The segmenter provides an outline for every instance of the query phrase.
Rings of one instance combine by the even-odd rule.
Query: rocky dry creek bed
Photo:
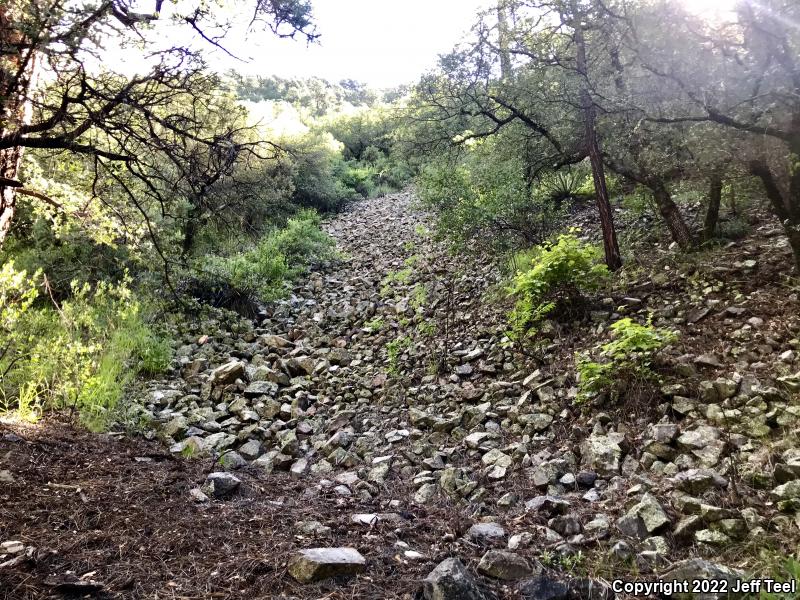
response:
[[[173,372],[165,380],[142,382],[132,397],[154,427],[149,440],[84,433],[53,418],[36,426],[0,425],[0,598],[37,598],[75,593],[107,598],[314,598],[539,599],[613,597],[610,581],[713,578],[733,581],[796,549],[800,524],[800,389],[797,294],[773,284],[769,293],[714,284],[768,271],[770,253],[744,247],[742,260],[707,268],[713,282],[693,296],[697,278],[644,278],[638,295],[604,298],[586,330],[597,333],[615,316],[653,314],[656,322],[680,327],[682,338],[670,357],[676,375],[649,406],[577,407],[570,355],[579,341],[557,330],[542,362],[520,355],[504,342],[506,304],[498,300],[499,270],[487,261],[452,254],[432,239],[425,216],[414,210],[409,192],[358,203],[326,225],[344,258],[296,283],[289,297],[271,305],[256,323],[228,315],[184,323]]]

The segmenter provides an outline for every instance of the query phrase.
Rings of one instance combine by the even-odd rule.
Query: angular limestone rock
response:
[[[289,574],[301,583],[309,583],[343,575],[355,575],[363,572],[366,567],[366,561],[356,548],[310,548],[306,550],[301,550],[290,559],[288,568]]]
[[[347,547],[340,547],[336,548],[314,548],[299,551],[289,562],[288,569],[291,576],[301,583],[309,583],[337,576],[352,575],[363,572],[366,566],[366,562],[364,558],[356,549]]]
[[[423,581],[423,595],[426,600],[492,600],[495,596],[484,593],[478,586],[474,578],[457,558],[448,558],[441,562]]]
[[[507,580],[521,579],[532,576],[533,570],[527,560],[523,557],[516,553],[503,550],[489,550],[484,554],[477,568],[480,573],[496,579]]]

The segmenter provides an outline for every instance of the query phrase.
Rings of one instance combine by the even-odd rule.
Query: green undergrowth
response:
[[[387,344],[388,372],[391,375],[396,376],[400,375],[399,360],[401,353],[411,346],[413,342],[412,338],[408,336],[402,336],[392,340]]]
[[[541,323],[552,314],[567,313],[579,307],[586,295],[599,289],[609,279],[609,272],[606,266],[600,262],[600,252],[598,248],[579,239],[576,230],[560,235],[555,241],[543,244],[518,254],[512,264],[517,271],[508,290],[515,300],[515,305],[509,317],[511,329],[510,335],[514,340],[535,336]]]
[[[209,297],[223,289],[230,289],[232,295],[265,301],[281,297],[286,293],[286,283],[315,265],[336,257],[334,240],[321,229],[321,218],[314,210],[302,210],[289,220],[284,228],[272,230],[251,247],[227,256],[210,255],[196,261],[193,265],[198,285]],[[202,300],[206,295],[200,294]]]
[[[41,271],[30,274],[23,270],[17,270],[11,260],[0,269],[0,411],[33,422],[47,409],[69,408],[77,411],[83,423],[96,431],[105,427],[110,413],[122,396],[126,386],[138,373],[157,373],[166,370],[171,359],[171,348],[150,323],[148,305],[137,298],[127,277],[117,284],[102,282],[95,285],[73,282],[70,297],[58,303],[49,296],[45,279]]]
[[[576,361],[579,378],[579,393],[576,401],[581,402],[605,394],[612,400],[616,400],[634,391],[646,388],[659,382],[658,375],[652,370],[652,364],[658,353],[677,338],[677,333],[668,329],[654,327],[649,323],[642,325],[629,318],[622,318],[610,326],[614,340],[576,355]]]
[[[800,587],[800,562],[794,557],[784,557],[765,575],[769,578],[777,581],[788,582],[795,581],[796,587]],[[783,593],[774,593],[762,591],[758,597],[759,600],[800,600],[800,588],[799,591]]]

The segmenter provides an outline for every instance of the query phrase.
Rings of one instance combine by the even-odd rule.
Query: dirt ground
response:
[[[0,599],[7,600],[66,597],[203,599],[248,598],[414,598],[421,589],[421,580],[446,553],[416,562],[402,558],[402,548],[390,553],[391,537],[428,548],[464,533],[470,522],[460,523],[455,512],[444,507],[415,508],[413,514],[398,509],[402,523],[379,522],[372,526],[353,525],[350,515],[386,509],[298,483],[285,473],[261,474],[255,470],[239,473],[244,487],[231,499],[196,503],[187,492],[203,483],[212,466],[210,460],[175,460],[155,442],[87,432],[54,415],[35,425],[0,425],[0,468],[10,471],[15,481],[0,485],[0,541],[17,540],[31,548],[14,564],[0,565]],[[314,585],[298,585],[286,572],[286,562],[294,549],[329,544],[354,546],[369,560],[367,573],[347,581],[331,580]],[[331,533],[315,541],[296,533],[295,523],[312,518],[332,527]],[[388,497],[409,498],[409,491],[399,489]]]

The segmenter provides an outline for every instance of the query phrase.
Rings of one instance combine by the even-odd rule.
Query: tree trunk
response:
[[[10,228],[13,218],[15,210],[16,199],[15,186],[6,184],[0,183],[0,245],[1,247]],[[15,181],[17,177],[22,153],[20,148],[9,148],[11,149],[0,150],[0,180],[5,179],[11,181]]]
[[[186,258],[191,255],[195,242],[199,227],[198,219],[200,211],[198,207],[198,201],[194,195],[190,200],[183,231],[182,250],[182,257]]]
[[[597,137],[595,107],[587,88],[584,84],[579,94],[584,117],[585,141],[587,152],[590,158],[598,210],[602,231],[606,264],[610,270],[615,271],[623,265],[617,239],[604,171],[601,149]],[[585,81],[587,75],[586,47],[583,29],[578,10],[577,0],[571,0],[572,22],[574,30],[576,49],[576,69]]]
[[[750,172],[762,181],[767,197],[772,205],[774,214],[779,218],[792,249],[796,272],[800,275],[800,173],[794,174],[790,183],[788,197],[784,196],[771,170],[764,160],[755,160],[750,163]]]
[[[0,4],[0,136],[16,131],[22,126],[30,123],[32,118],[32,105],[30,99],[30,94],[35,85],[36,69],[36,57],[32,49],[22,50],[25,39],[23,34],[14,27],[15,19],[9,8]],[[23,153],[22,147],[0,149],[0,245],[1,247],[11,226],[15,211],[16,197],[14,188],[20,185],[17,181]]]
[[[603,236],[606,264],[610,270],[614,271],[622,267],[622,260],[617,240],[612,210],[608,193],[600,149],[597,142],[592,117],[591,134],[591,139],[589,147],[589,151],[598,210]]]
[[[673,239],[683,250],[691,249],[694,245],[694,239],[671,195],[663,183],[658,182],[650,186],[653,193],[654,199],[661,215],[667,225]]]
[[[722,177],[718,174],[713,174],[710,180],[708,203],[704,222],[703,235],[703,241],[708,241],[712,239],[716,232],[719,216],[722,193],[723,182]]]
[[[508,39],[509,39],[508,28],[507,0],[498,0],[497,6],[498,28],[498,44],[500,52],[501,68],[501,80],[505,80],[511,75],[511,64]]]
[[[792,249],[796,273],[800,274],[800,222],[798,222],[792,226],[785,226],[785,230],[791,247]]]

